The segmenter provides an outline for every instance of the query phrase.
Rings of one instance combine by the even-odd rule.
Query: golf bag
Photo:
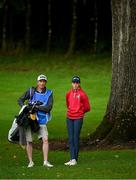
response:
[[[29,126],[33,132],[37,132],[38,131],[40,127],[35,115],[34,115],[37,110],[36,111],[36,106],[43,104],[40,102],[34,102],[33,104],[25,105],[23,106],[19,112],[18,116],[15,116],[15,119],[14,119],[11,127],[8,134],[8,139],[10,142],[17,143],[19,142],[21,145],[26,145],[25,130],[25,128],[26,130]],[[32,116],[31,115],[35,116],[35,119],[31,119]]]
[[[27,144],[26,143],[25,136],[25,132],[24,134],[22,130],[22,133],[21,133],[20,129],[21,131],[21,129],[24,130],[21,128],[20,128],[16,121],[16,116],[15,119],[14,119],[11,127],[8,133],[8,138],[9,142],[15,143],[19,143],[18,142],[23,145]],[[19,112],[19,114],[21,114],[25,108],[26,106],[27,105],[23,106]],[[23,140],[21,137],[23,137],[24,137]],[[20,137],[21,134],[23,135]]]

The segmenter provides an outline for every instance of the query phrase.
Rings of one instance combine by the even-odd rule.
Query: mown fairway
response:
[[[76,167],[66,167],[63,165],[65,161],[69,160],[69,152],[55,152],[53,151],[49,153],[50,161],[56,166],[52,169],[47,169],[42,167],[42,153],[38,150],[34,150],[34,155],[35,167],[31,169],[26,168],[27,162],[25,151],[21,149],[21,147],[17,145],[11,144],[7,141],[7,134],[13,120],[14,116],[18,113],[19,109],[17,102],[18,97],[26,90],[30,87],[36,85],[36,79],[39,74],[43,73],[47,75],[48,79],[48,88],[52,89],[54,93],[54,105],[52,113],[53,117],[52,121],[48,123],[49,139],[67,139],[67,133],[65,125],[65,116],[66,112],[65,101],[65,95],[71,86],[71,77],[78,74],[81,78],[81,84],[83,88],[87,93],[91,102],[92,107],[92,111],[87,114],[84,120],[84,125],[82,130],[81,137],[87,137],[94,131],[102,119],[105,111],[110,89],[111,71],[111,58],[106,56],[76,56],[68,59],[58,56],[53,56],[49,58],[42,54],[33,55],[14,57],[0,57],[0,135],[0,178],[4,179],[23,178],[23,179],[28,178],[83,178],[135,178],[136,174],[134,169],[136,168],[135,162],[136,152],[132,150],[117,151],[87,152],[82,151],[80,154],[79,163]]]

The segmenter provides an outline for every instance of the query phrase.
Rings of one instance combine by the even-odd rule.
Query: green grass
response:
[[[54,163],[54,167],[51,169],[46,168],[42,166],[42,155],[40,151],[34,149],[34,155],[35,167],[29,169],[25,166],[27,166],[27,160],[25,152],[15,145],[11,145],[6,147],[6,144],[1,151],[2,155],[0,156],[0,160],[2,163],[0,170],[0,178],[5,179],[50,179],[48,178],[55,179],[94,179],[98,178],[103,179],[131,179],[136,177],[135,169],[136,167],[136,155],[136,151],[131,150],[117,151],[112,151],[90,152],[88,151],[84,152],[80,152],[78,165],[74,167],[68,167],[64,166],[64,162],[66,162],[69,158],[69,152],[60,152],[58,151],[54,152],[50,152],[49,157],[50,157],[50,161]]]
[[[0,57],[0,125],[0,179],[35,179],[50,178],[54,179],[67,178],[85,178],[108,178],[106,179],[117,178],[121,179],[128,178],[136,178],[135,168],[136,170],[136,152],[132,150],[112,151],[93,151],[95,152],[84,151],[80,152],[79,162],[77,166],[73,167],[66,167],[63,165],[65,161],[69,160],[69,152],[59,152],[51,151],[49,154],[49,160],[56,166],[52,169],[49,169],[42,167],[42,152],[38,150],[34,150],[34,155],[35,167],[31,169],[26,169],[27,159],[25,151],[20,148],[20,146],[14,144],[10,144],[7,140],[7,134],[13,120],[14,116],[18,113],[19,109],[17,102],[18,97],[26,90],[30,87],[36,85],[36,79],[39,74],[43,73],[47,75],[48,79],[48,88],[52,89],[54,93],[54,105],[52,113],[53,117],[52,121],[48,123],[49,139],[67,139],[67,132],[65,122],[66,114],[65,99],[65,95],[71,86],[71,77],[76,74],[81,77],[81,83],[83,88],[87,93],[91,102],[92,109],[91,112],[87,113],[84,120],[84,125],[82,129],[81,137],[87,137],[94,131],[101,121],[105,112],[109,95],[111,75],[111,58],[108,56],[89,56],[85,55],[78,56],[74,56],[68,59],[64,59],[63,56],[52,56],[48,57],[42,54],[32,54],[34,55],[20,56],[16,57],[12,56],[5,57],[7,56]]]
[[[0,85],[1,103],[0,109],[1,115],[1,119],[0,123],[3,128],[4,126],[3,132],[7,131],[13,119],[14,115],[18,113],[19,107],[17,104],[17,100],[21,94],[25,91],[30,87],[36,85],[36,79],[39,73],[44,73],[48,76],[48,88],[52,89],[54,93],[54,105],[52,113],[53,117],[52,121],[48,124],[50,136],[50,139],[62,139],[67,138],[67,132],[65,126],[66,111],[65,102],[65,95],[67,91],[71,88],[71,77],[77,73],[81,78],[83,88],[87,93],[91,102],[92,110],[91,112],[87,113],[84,122],[84,126],[82,130],[81,136],[85,137],[94,131],[102,119],[105,111],[109,93],[111,74],[111,61],[109,57],[101,57],[89,56],[73,57],[69,59],[65,59],[61,56],[57,57],[55,56],[48,58],[44,55],[37,54],[39,55],[35,55],[20,57],[0,57],[0,79],[1,87]],[[6,121],[6,126],[4,125]],[[61,127],[61,132],[59,131]]]

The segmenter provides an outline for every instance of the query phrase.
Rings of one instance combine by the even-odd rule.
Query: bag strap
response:
[[[30,98],[29,101],[31,101],[36,90],[34,87],[31,87],[29,90],[30,94]]]

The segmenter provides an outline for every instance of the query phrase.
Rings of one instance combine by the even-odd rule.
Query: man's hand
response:
[[[36,113],[39,109],[39,105],[35,105],[33,109]]]

